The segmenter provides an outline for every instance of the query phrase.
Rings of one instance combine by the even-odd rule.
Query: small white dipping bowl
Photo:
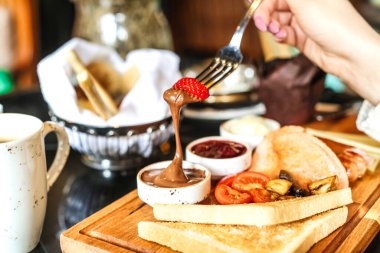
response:
[[[141,169],[137,175],[137,185],[138,195],[141,200],[149,205],[160,204],[192,204],[200,202],[208,197],[210,193],[211,187],[211,175],[210,171],[203,166],[199,164],[194,164],[187,161],[183,161],[183,169],[197,169],[205,171],[205,176],[204,180],[194,184],[188,186],[175,188],[169,188],[161,187],[150,185],[144,182],[141,178],[142,175],[145,171],[161,169],[160,170],[167,168],[171,161],[163,161],[161,162],[153,163]]]
[[[235,174],[241,172],[245,170],[250,166],[252,157],[252,150],[248,144],[239,140],[235,138],[216,136],[210,136],[208,137],[204,137],[193,141],[187,145],[186,150],[186,160],[191,162],[200,164],[204,166],[210,170],[212,180],[216,180],[228,175]],[[213,140],[220,141],[235,142],[241,144],[245,146],[247,150],[242,154],[236,157],[230,158],[209,158],[201,156],[196,154],[191,151],[193,147],[198,144],[204,142],[211,141]]]
[[[273,131],[278,130],[281,126],[278,121],[258,116],[250,115],[229,120],[225,122],[220,125],[220,135],[224,137],[228,137],[237,139],[245,142],[253,149],[262,141],[266,134]]]

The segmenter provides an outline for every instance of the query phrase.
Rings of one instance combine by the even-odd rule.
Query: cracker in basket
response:
[[[134,86],[138,81],[140,78],[140,72],[137,66],[138,65],[133,65],[123,74],[122,79],[123,77],[123,90],[126,95]]]
[[[122,100],[134,86],[138,81],[140,77],[140,73],[138,67],[134,65],[128,69],[125,73],[121,74],[108,62],[99,60],[98,61],[94,61],[85,66],[83,64],[74,50],[70,50],[68,57],[68,61],[76,74],[79,85],[75,89],[77,96],[78,108],[91,110],[106,120],[116,114]],[[83,73],[84,72],[88,73],[85,76]],[[79,76],[82,72],[81,79]]]
[[[100,84],[101,84],[103,88],[107,90],[114,100],[119,97],[123,93],[120,88],[121,87],[122,79],[121,75],[108,63],[103,61],[96,61],[90,63],[86,66],[88,70]],[[114,102],[118,103],[118,101]]]
[[[118,112],[118,108],[106,89],[101,86],[98,81],[88,70],[83,64],[77,54],[74,50],[70,50],[67,55],[67,59],[75,73],[80,88],[83,92],[85,96],[89,101],[95,112],[104,119],[106,120],[114,115]]]
[[[108,63],[103,61],[95,61],[87,65],[87,68],[90,72],[99,82],[110,94],[114,100],[116,104],[120,104],[122,100],[134,86],[140,78],[140,74],[137,66],[134,65],[128,69],[125,73],[121,74],[116,70]]]

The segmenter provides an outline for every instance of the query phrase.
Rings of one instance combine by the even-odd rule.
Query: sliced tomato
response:
[[[250,190],[250,194],[252,195],[253,201],[253,202],[258,203],[272,202],[272,201],[276,200],[277,196],[271,193],[265,189],[257,188]]]
[[[218,203],[223,204],[241,204],[248,203],[252,202],[252,196],[249,194],[244,192],[240,192],[232,188],[225,184],[218,184],[216,188],[215,189],[215,196]]]
[[[226,185],[231,187],[232,183],[236,177],[236,175],[228,175],[230,176],[226,176],[221,179],[218,183],[217,185],[225,184]]]
[[[266,175],[259,173],[251,171],[247,171],[239,174],[236,177],[233,181],[231,187],[241,192],[249,192],[254,189],[259,188],[263,189],[266,185],[267,183],[270,179]]]

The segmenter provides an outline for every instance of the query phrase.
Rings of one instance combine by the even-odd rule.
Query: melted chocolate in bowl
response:
[[[171,186],[167,186],[168,188],[177,187],[182,187],[190,185],[195,184],[205,179],[206,175],[204,170],[196,169],[183,169],[183,170],[185,174],[188,179],[188,181],[182,184],[177,182],[174,182],[174,186],[170,187]],[[148,170],[142,173],[141,178],[144,182],[150,185],[156,185],[154,181],[155,179],[164,169],[151,169],[153,170]]]
[[[175,155],[170,165],[166,168],[162,170],[158,174],[151,177],[146,175],[146,180],[142,178],[143,181],[159,187],[167,187],[171,188],[187,186],[195,183],[193,179],[188,175],[190,174],[184,172],[182,165],[183,159],[183,152],[182,150],[179,132],[179,121],[180,111],[183,106],[190,103],[199,102],[200,99],[191,96],[183,90],[176,90],[172,88],[165,91],[164,96],[165,100],[169,105],[173,120],[175,132],[176,148]],[[198,170],[196,170],[204,173],[204,171]]]
[[[207,141],[196,144],[192,147],[191,148],[191,152],[199,156],[205,157],[208,158],[217,158],[221,159],[228,158],[233,158],[241,155],[247,152],[247,148],[243,145],[239,143],[231,141],[217,140],[211,140]]]

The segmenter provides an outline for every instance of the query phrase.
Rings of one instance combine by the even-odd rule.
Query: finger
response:
[[[283,26],[289,26],[293,17],[293,14],[289,12],[281,11],[282,12],[277,12],[273,13],[272,18],[272,19],[276,20],[280,27]]]
[[[274,34],[273,35],[275,40],[278,42],[282,43],[287,44],[288,37],[288,33],[285,29],[281,29],[278,33]]]
[[[279,22],[276,21],[278,20],[273,19],[272,20],[269,25],[268,28],[271,33],[275,34],[279,32],[280,31],[280,27]]]
[[[296,19],[292,18],[290,22],[290,25],[281,27],[280,31],[278,33],[274,34],[277,41],[288,44],[297,48],[301,51],[303,51],[304,50],[307,39],[306,35],[305,34],[298,24]]]
[[[263,1],[255,12],[254,17],[255,24],[258,29],[262,31],[267,31],[267,28],[272,18],[272,14],[277,11],[280,11],[289,10],[288,6],[284,0],[267,0]]]
[[[265,20],[260,16],[258,16],[254,18],[255,25],[260,31],[265,32],[269,29],[268,28],[267,21],[263,21]]]
[[[276,39],[276,40],[281,41],[285,41],[287,36],[288,36],[288,35],[285,29],[280,29],[278,33],[272,35],[274,35]]]
[[[271,33],[275,34],[279,32],[281,27],[290,25],[291,17],[292,19],[292,14],[288,12],[276,12],[272,14],[272,19],[270,23],[269,24],[268,29]]]
[[[285,43],[295,47],[296,44],[296,40],[297,38],[295,32],[293,28],[289,26],[284,26],[286,27],[282,27],[278,33],[274,35],[276,40],[282,43]]]

